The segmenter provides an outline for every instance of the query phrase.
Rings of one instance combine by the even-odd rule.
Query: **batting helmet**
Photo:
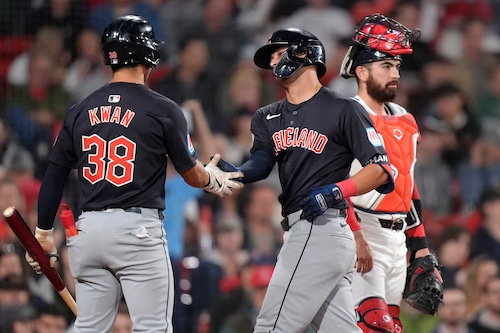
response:
[[[325,58],[325,50],[320,40],[308,31],[293,28],[289,28],[275,31],[268,40],[268,44],[258,49],[254,56],[254,63],[259,67],[265,69],[272,69],[275,76],[281,78],[289,78],[298,71],[301,67],[313,65],[317,65],[317,74],[320,79],[326,73]],[[277,65],[271,68],[270,63],[272,53],[279,49],[288,46],[288,48]]]
[[[131,15],[127,15],[118,18],[109,24],[105,29],[102,36],[101,42],[105,65],[117,66],[128,65],[143,64],[149,67],[156,67],[160,59],[160,45],[164,42],[155,39],[153,29],[150,23],[145,19],[139,16]]]
[[[415,41],[419,38],[421,33],[419,29],[411,30],[395,20],[380,14],[373,14],[362,19],[356,26],[354,37],[352,38],[353,44],[349,49],[344,58],[341,68],[341,75],[345,78],[354,77],[356,67],[366,63],[387,59],[402,60],[401,55],[412,53],[411,43]]]

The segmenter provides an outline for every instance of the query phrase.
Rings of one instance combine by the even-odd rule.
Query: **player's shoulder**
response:
[[[392,114],[395,115],[401,115],[408,114],[408,111],[402,106],[396,103],[392,102],[387,102],[386,104],[389,109],[390,109]]]
[[[280,114],[286,105],[286,100],[284,97],[283,99],[276,101],[261,107],[255,112],[255,116],[253,117],[268,117],[268,115],[274,116]]]
[[[334,105],[336,109],[348,111],[353,109],[358,110],[362,110],[359,105],[353,97],[346,96],[339,93],[327,87],[323,87],[323,95],[322,93],[323,98],[327,98],[331,101],[328,102],[333,104],[330,105]]]

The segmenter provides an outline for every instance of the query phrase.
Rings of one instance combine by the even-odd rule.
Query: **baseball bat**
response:
[[[77,316],[77,307],[74,299],[66,287],[62,279],[55,269],[50,266],[49,259],[47,255],[33,234],[22,216],[13,205],[4,210],[3,214],[8,224],[15,234],[25,249],[30,255],[36,261],[40,264],[41,270],[57,291],[61,297],[68,306],[75,316]]]

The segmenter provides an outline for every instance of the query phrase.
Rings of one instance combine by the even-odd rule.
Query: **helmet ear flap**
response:
[[[348,50],[343,60],[340,69],[341,67],[340,75],[344,78],[354,77],[353,68],[352,68],[354,60],[353,61],[353,56],[355,52],[353,47],[355,46],[351,45]]]

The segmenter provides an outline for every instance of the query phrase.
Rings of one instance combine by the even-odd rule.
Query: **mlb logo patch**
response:
[[[120,95],[109,95],[108,100],[109,103],[118,103],[120,101],[121,97]]]
[[[366,128],[367,136],[370,142],[374,147],[378,147],[382,146],[382,143],[378,134],[374,128],[372,127],[368,127],[370,128]]]

